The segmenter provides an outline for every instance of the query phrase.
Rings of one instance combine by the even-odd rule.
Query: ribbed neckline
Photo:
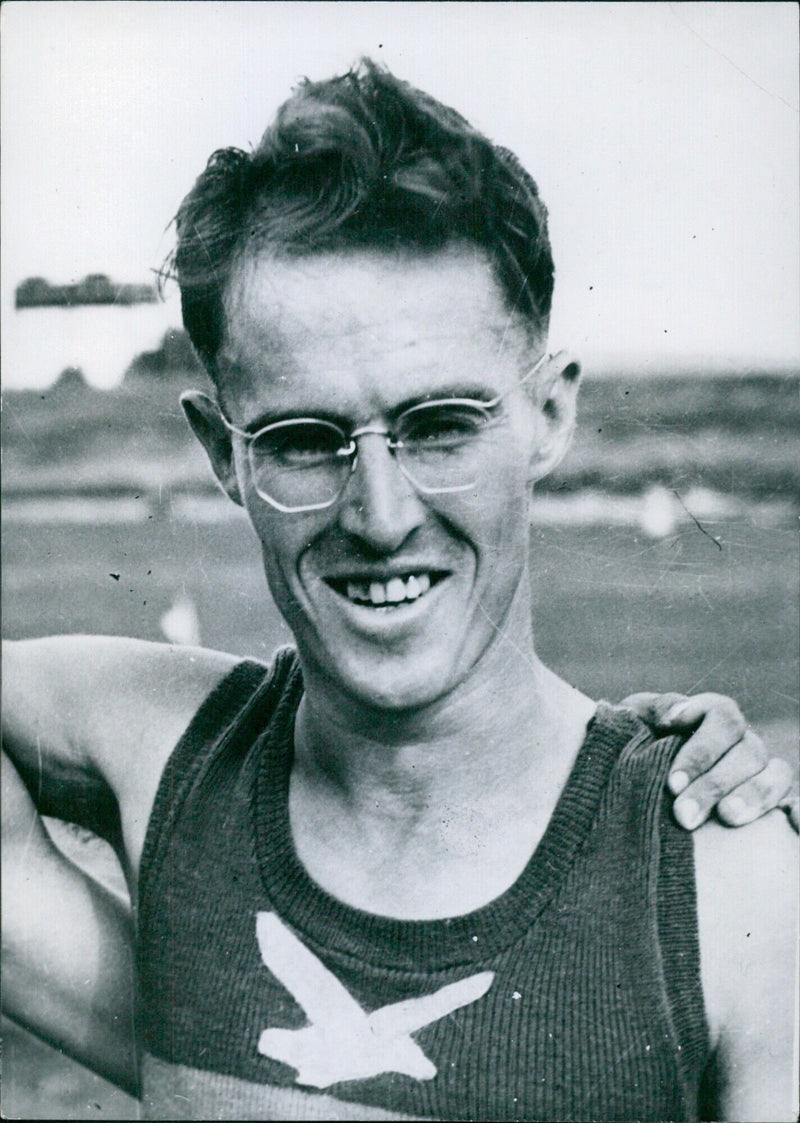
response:
[[[648,734],[631,713],[599,702],[574,766],[541,841],[518,879],[500,896],[478,910],[452,918],[424,921],[392,919],[347,906],[312,881],[297,857],[291,837],[288,803],[295,717],[303,689],[299,668],[295,663],[280,702],[259,746],[260,763],[253,806],[257,854],[262,881],[271,902],[282,917],[308,940],[331,951],[382,967],[424,972],[485,960],[513,944],[531,925],[565,875],[588,834],[610,771],[622,748],[635,736]]]

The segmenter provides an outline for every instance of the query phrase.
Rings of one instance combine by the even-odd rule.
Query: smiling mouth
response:
[[[327,579],[327,583],[339,594],[354,604],[376,609],[392,609],[415,602],[424,596],[447,575],[445,571],[423,571],[401,576],[394,576],[386,581],[374,580],[368,581],[345,578],[339,579]]]

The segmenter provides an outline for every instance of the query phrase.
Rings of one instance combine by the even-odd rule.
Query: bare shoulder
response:
[[[786,901],[792,899],[796,890],[796,875],[798,867],[798,840],[784,813],[775,810],[743,828],[729,828],[712,821],[705,824],[695,833],[695,850],[699,904],[708,914],[709,919],[718,914],[741,927],[746,927],[745,922],[752,918],[760,930],[765,928],[768,920],[774,921],[787,912]]]
[[[741,979],[731,980],[731,970],[751,970],[755,967],[773,970],[793,970],[793,951],[797,922],[796,908],[798,863],[797,838],[782,811],[774,811],[746,827],[731,829],[710,821],[695,833],[695,848],[699,926],[704,980],[715,985],[706,993],[712,1024],[725,1025],[730,1006],[742,1000]],[[779,952],[792,947],[789,963],[781,962]]]
[[[783,1119],[796,1117],[796,1077],[794,1053],[796,970],[798,868],[797,838],[783,813],[775,811],[744,828],[730,829],[710,822],[695,832],[695,848],[702,983],[709,1026],[716,1051],[716,1072],[719,1109],[714,1118]]]
[[[3,657],[4,743],[37,741],[53,755],[76,761],[86,757],[111,783],[118,768],[130,765],[129,753],[163,755],[173,745],[202,701],[238,660],[234,656],[198,648],[186,648],[131,639],[103,636],[59,636],[4,644]]]

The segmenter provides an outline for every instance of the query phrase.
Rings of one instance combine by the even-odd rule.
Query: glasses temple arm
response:
[[[538,371],[544,362],[553,357],[550,353],[544,353],[529,371],[517,382],[516,386],[522,386],[532,378]],[[495,408],[508,394],[502,394],[489,401],[482,404],[487,408]]]

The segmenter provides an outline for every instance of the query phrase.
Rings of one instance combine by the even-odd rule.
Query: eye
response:
[[[405,446],[428,450],[455,448],[473,439],[481,433],[490,421],[488,414],[476,406],[453,403],[421,406],[410,411],[400,419],[398,437]]]
[[[276,426],[259,434],[252,444],[252,455],[258,460],[267,460],[276,465],[288,467],[311,467],[336,458],[339,449],[346,444],[343,434],[335,427],[324,422],[308,421],[300,421]]]

